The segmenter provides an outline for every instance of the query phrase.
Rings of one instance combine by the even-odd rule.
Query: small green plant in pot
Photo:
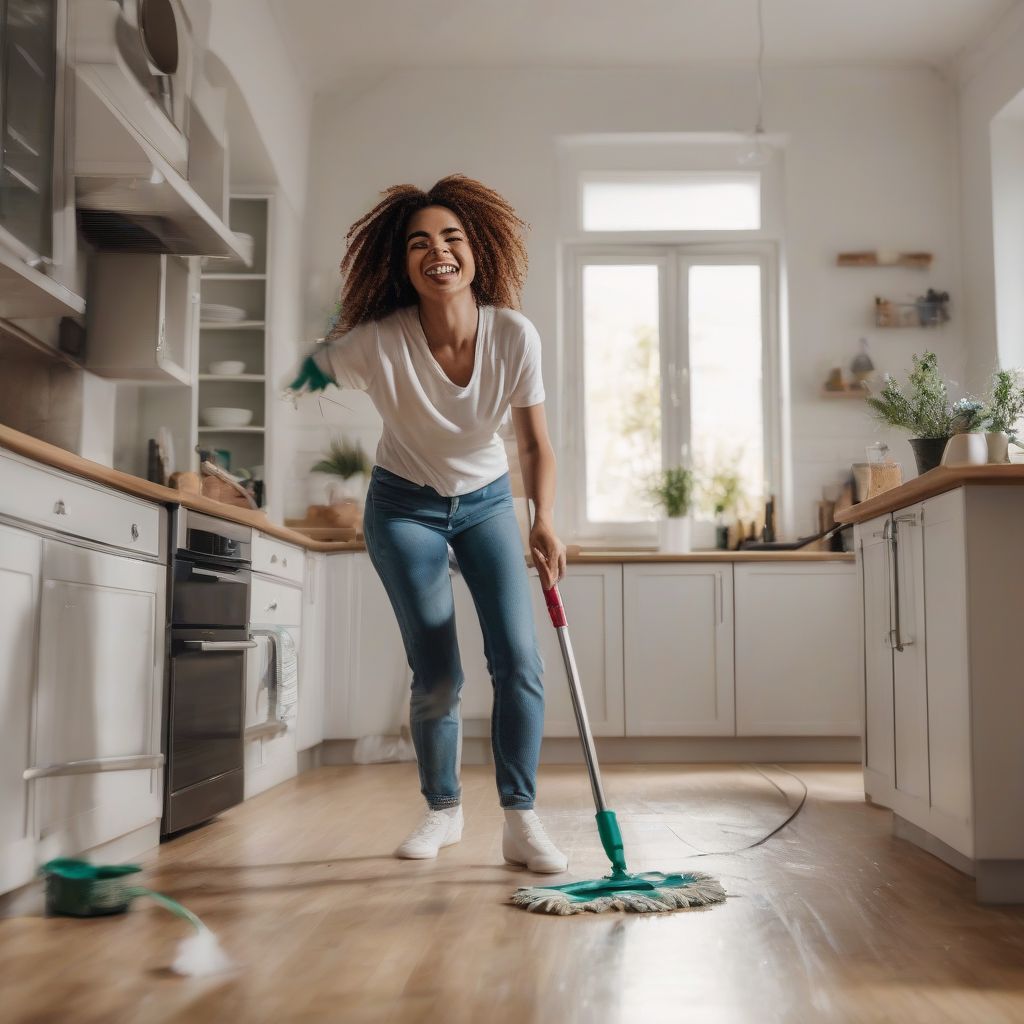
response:
[[[729,528],[725,520],[726,514],[737,510],[744,498],[742,480],[737,465],[733,463],[716,469],[703,480],[701,487],[703,494],[704,506],[712,512],[715,518],[715,544],[717,549],[727,549]]]
[[[311,468],[311,473],[325,475],[336,479],[335,483],[329,487],[331,502],[345,498],[357,496],[348,492],[353,489],[350,483],[353,479],[368,474],[370,469],[369,461],[363,449],[358,443],[352,446],[345,438],[336,439],[331,442],[327,455]],[[337,480],[344,481],[344,487],[338,487]],[[357,490],[361,491],[363,482],[357,481],[358,485]]]
[[[913,368],[908,376],[908,387],[906,391],[892,375],[886,375],[884,386],[878,394],[867,396],[866,402],[880,421],[890,426],[905,429],[913,436],[909,439],[920,475],[938,466],[949,437],[957,431],[956,415],[948,397],[947,385],[938,370],[936,354],[927,350],[921,357],[913,355]]]
[[[1024,383],[1020,370],[997,370],[993,375],[989,397],[985,407],[989,462],[1008,463],[1008,442],[1024,448],[1018,438],[1017,425],[1024,413]]]
[[[687,552],[690,547],[690,526],[689,513],[693,504],[694,486],[694,475],[691,470],[681,467],[671,467],[663,470],[650,490],[651,497],[664,512],[664,516],[659,521],[659,550],[677,553]]]

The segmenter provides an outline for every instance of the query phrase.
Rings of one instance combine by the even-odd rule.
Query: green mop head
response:
[[[180,975],[203,976],[230,969],[233,965],[221,948],[216,937],[198,917],[182,905],[166,896],[143,887],[126,885],[123,877],[143,870],[137,865],[97,865],[86,861],[68,858],[56,858],[42,865],[39,872],[45,877],[46,914],[82,917],[102,916],[126,912],[133,899],[142,896],[151,898],[176,915],[189,921],[195,932],[180,943],[171,969]]]
[[[615,910],[640,913],[657,913],[723,902],[727,896],[721,883],[708,874],[697,872],[666,874],[659,872],[632,874],[626,870],[623,845],[615,813],[605,810],[596,815],[602,844],[611,861],[612,873],[602,879],[576,882],[547,887],[521,887],[510,896],[513,904],[534,912],[562,915],[582,913],[599,913]]]

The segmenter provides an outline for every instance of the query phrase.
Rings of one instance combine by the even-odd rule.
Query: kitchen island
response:
[[[862,633],[865,690],[864,785],[870,800],[894,810],[894,831],[975,877],[977,898],[984,902],[1024,903],[1024,689],[1017,642],[1024,602],[1024,465],[940,468],[844,512],[843,519],[853,523],[863,608]]]

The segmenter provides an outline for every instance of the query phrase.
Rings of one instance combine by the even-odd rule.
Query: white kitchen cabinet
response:
[[[891,639],[891,570],[889,558],[889,542],[890,516],[883,516],[857,526],[863,612],[864,676],[864,720],[863,753],[865,790],[868,796],[880,803],[886,804],[891,800],[895,773],[895,755],[893,721],[893,669]]]
[[[732,564],[714,563],[688,563],[627,564],[623,566],[623,598],[625,693],[625,728],[627,736],[723,736],[735,734],[734,697],[733,596]]]
[[[47,540],[43,546],[36,710],[32,759],[36,768],[76,761],[161,754],[161,710],[166,654],[166,566]],[[72,855],[146,825],[161,816],[163,770],[155,768],[50,776],[33,780],[40,857]]]
[[[924,556],[924,604],[926,609],[927,697],[928,748],[937,754],[929,759],[930,831],[956,850],[972,850],[972,805],[971,710],[968,649],[967,576],[964,494],[962,489],[937,496],[924,503],[923,534]]]
[[[99,252],[92,256],[89,269],[86,367],[96,375],[116,379],[156,383],[185,384],[192,383],[199,326],[199,259],[158,254]]]
[[[290,637],[296,651],[299,693],[298,702],[301,707],[303,660],[302,656],[303,594],[300,588],[282,580],[260,575],[254,572],[251,579],[250,624],[256,647],[246,651],[245,730],[278,722],[277,715],[271,716],[271,703],[277,680],[275,638],[285,634]],[[296,775],[298,769],[297,752],[298,714],[299,709],[276,733],[254,734],[246,737],[244,758],[245,770],[244,798],[248,799]]]
[[[861,732],[861,659],[856,627],[860,617],[857,567],[843,562],[765,563],[735,565],[736,734],[740,736],[859,736]]]
[[[326,554],[307,553],[305,560],[305,585],[303,591],[301,648],[299,664],[299,697],[296,733],[296,747],[301,751],[317,745],[324,739],[325,709],[324,681],[325,649],[327,639]]]
[[[592,732],[596,736],[623,736],[625,732],[623,673],[623,590],[621,565],[573,564],[557,587],[561,595]],[[544,662],[545,708],[544,736],[552,737],[576,737],[578,733],[557,633],[548,613],[536,570],[530,570],[530,583],[539,647]]]
[[[0,525],[0,701],[4,715],[3,742],[0,746],[0,892],[5,892],[31,881],[34,870],[34,836],[29,816],[31,784],[23,779],[23,773],[30,763],[31,705],[36,657],[42,540],[32,534]]]
[[[328,709],[328,739],[355,739],[367,735],[396,735],[401,724],[407,721],[411,675],[398,625],[388,597],[367,554],[359,552],[329,559],[331,621],[325,679]],[[337,628],[345,617],[349,628]]]
[[[857,543],[860,554],[864,610],[865,699],[865,791],[874,799],[967,857],[973,856],[969,679],[964,491],[960,488],[858,525]]]

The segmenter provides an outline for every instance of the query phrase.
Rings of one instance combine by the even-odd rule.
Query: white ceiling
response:
[[[370,73],[386,73],[405,68],[476,67],[614,68],[619,67],[684,67],[692,64],[754,62],[757,50],[757,0],[361,0],[270,0],[287,49],[307,84],[316,92],[333,90]],[[941,66],[987,35],[1002,16],[1022,0],[764,0],[766,64],[879,63],[920,63]]]

